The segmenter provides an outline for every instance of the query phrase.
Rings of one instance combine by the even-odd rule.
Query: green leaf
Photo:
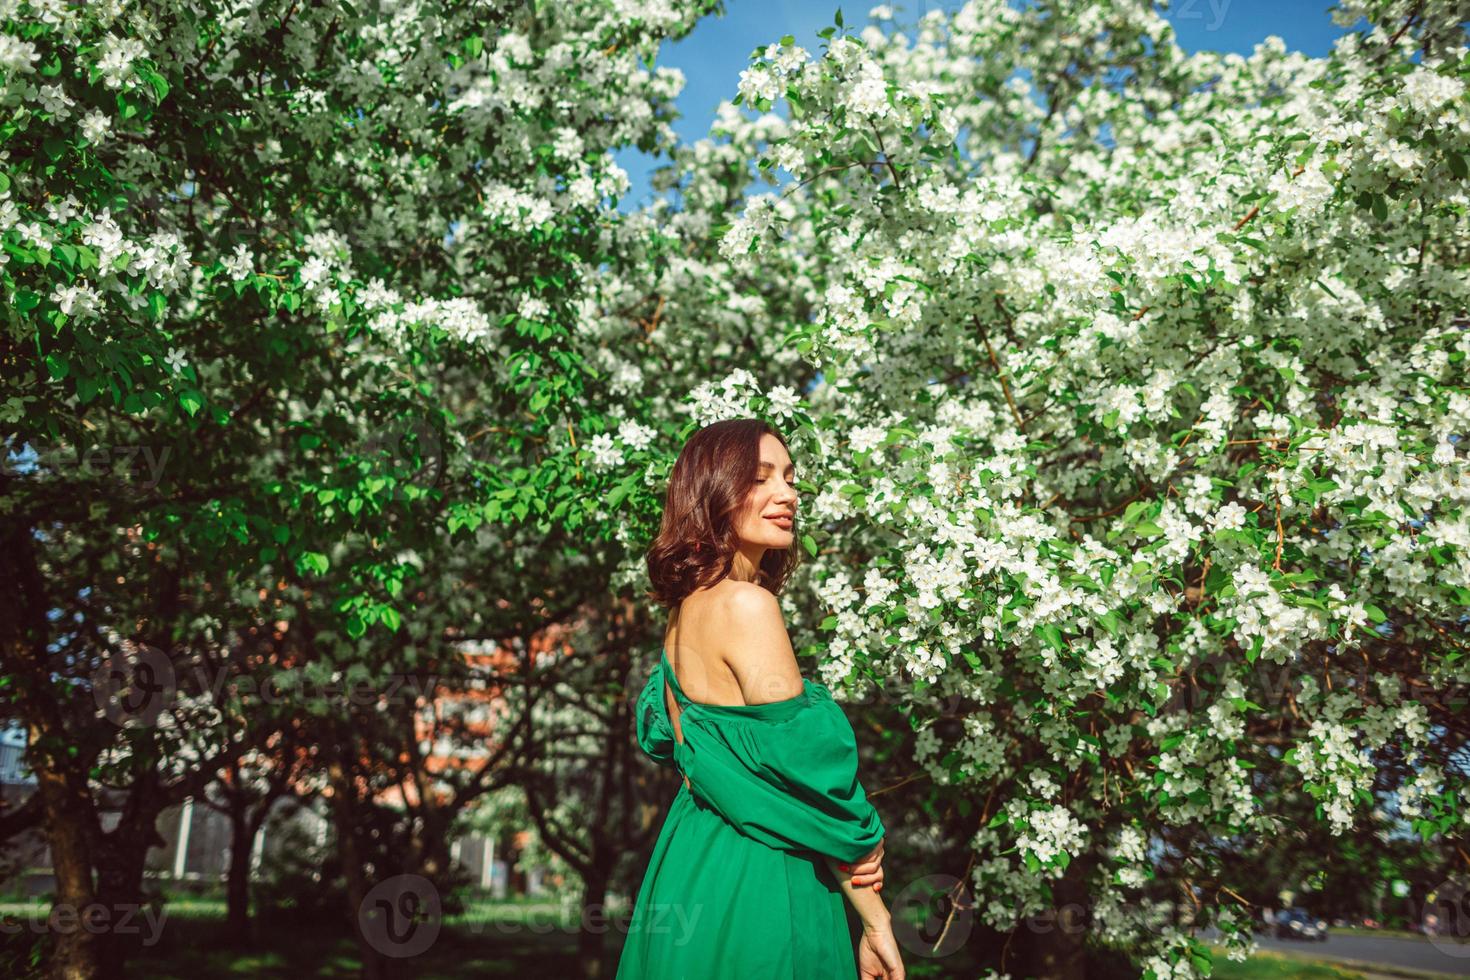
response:
[[[161,103],[165,98],[170,90],[166,79],[154,69],[146,65],[139,65],[136,70],[139,77],[149,84],[153,91],[157,102]]]
[[[1470,174],[1465,159],[1460,153],[1453,151],[1446,151],[1446,159],[1452,174],[1459,179],[1466,179]]]
[[[801,543],[804,549],[810,556],[815,557],[818,552],[817,544],[814,538],[809,534],[803,534]]]
[[[58,355],[53,354],[45,356],[45,361],[52,380],[59,380],[67,376],[69,369],[69,365],[65,358]]]
[[[187,389],[179,393],[178,398],[179,403],[191,417],[195,415],[202,406],[203,402],[201,394],[197,391],[191,389]]]
[[[324,574],[329,568],[329,559],[325,554],[317,552],[304,552],[298,557],[297,564],[302,571],[309,571],[319,574]]]

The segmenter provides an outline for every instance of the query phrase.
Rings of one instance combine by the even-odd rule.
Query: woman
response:
[[[855,734],[826,687],[802,678],[776,597],[796,560],[794,469],[783,438],[762,420],[745,419],[714,423],[691,436],[673,467],[659,536],[647,555],[653,599],[673,610],[660,659],[636,703],[638,743],[650,757],[682,775],[640,888],[617,972],[617,980],[852,980],[857,977],[902,980],[904,971],[881,891],[884,827],[858,779]],[[852,904],[862,925],[860,938],[851,929],[844,899]]]

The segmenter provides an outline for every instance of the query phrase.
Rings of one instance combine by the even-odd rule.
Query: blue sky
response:
[[[682,140],[693,141],[707,134],[719,101],[734,98],[739,77],[754,50],[790,34],[813,54],[820,53],[822,41],[816,32],[833,23],[833,13],[841,6],[848,29],[860,30],[876,0],[842,4],[839,0],[726,0],[726,14],[704,18],[684,40],[663,45],[658,63],[681,69],[687,83],[677,102],[681,116],[674,124]],[[1345,29],[1333,24],[1327,0],[1176,0],[1164,14],[1173,27],[1184,50],[1216,49],[1248,55],[1256,44],[1271,34],[1281,36],[1288,48],[1321,58]],[[648,173],[658,161],[633,148],[617,154],[618,163],[628,171],[632,186],[618,206],[626,211],[649,199]],[[957,10],[963,0],[914,0],[890,3],[898,23],[910,24],[928,9]]]

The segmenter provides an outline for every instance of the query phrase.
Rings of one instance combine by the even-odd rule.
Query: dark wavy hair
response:
[[[651,587],[646,596],[663,607],[672,608],[695,590],[715,584],[729,574],[739,543],[734,521],[745,504],[750,486],[758,477],[760,439],[768,432],[787,445],[781,433],[763,419],[747,418],[719,421],[704,427],[690,435],[672,468],[659,532],[645,556]],[[798,547],[766,549],[755,581],[777,595],[799,562]],[[793,541],[799,540],[800,530],[793,522]]]

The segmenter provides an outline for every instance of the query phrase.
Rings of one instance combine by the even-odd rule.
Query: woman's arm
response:
[[[856,949],[860,980],[906,980],[906,973],[901,954],[892,926],[891,915],[875,888],[867,886],[854,886],[851,882],[851,872],[843,872],[836,858],[824,857],[836,880],[862,921],[862,937]]]
[[[868,886],[854,886],[851,880],[853,872],[841,870],[841,863],[832,857],[824,856],[824,859],[848,900],[853,906],[865,928],[886,928],[890,926],[891,915],[878,892]]]

